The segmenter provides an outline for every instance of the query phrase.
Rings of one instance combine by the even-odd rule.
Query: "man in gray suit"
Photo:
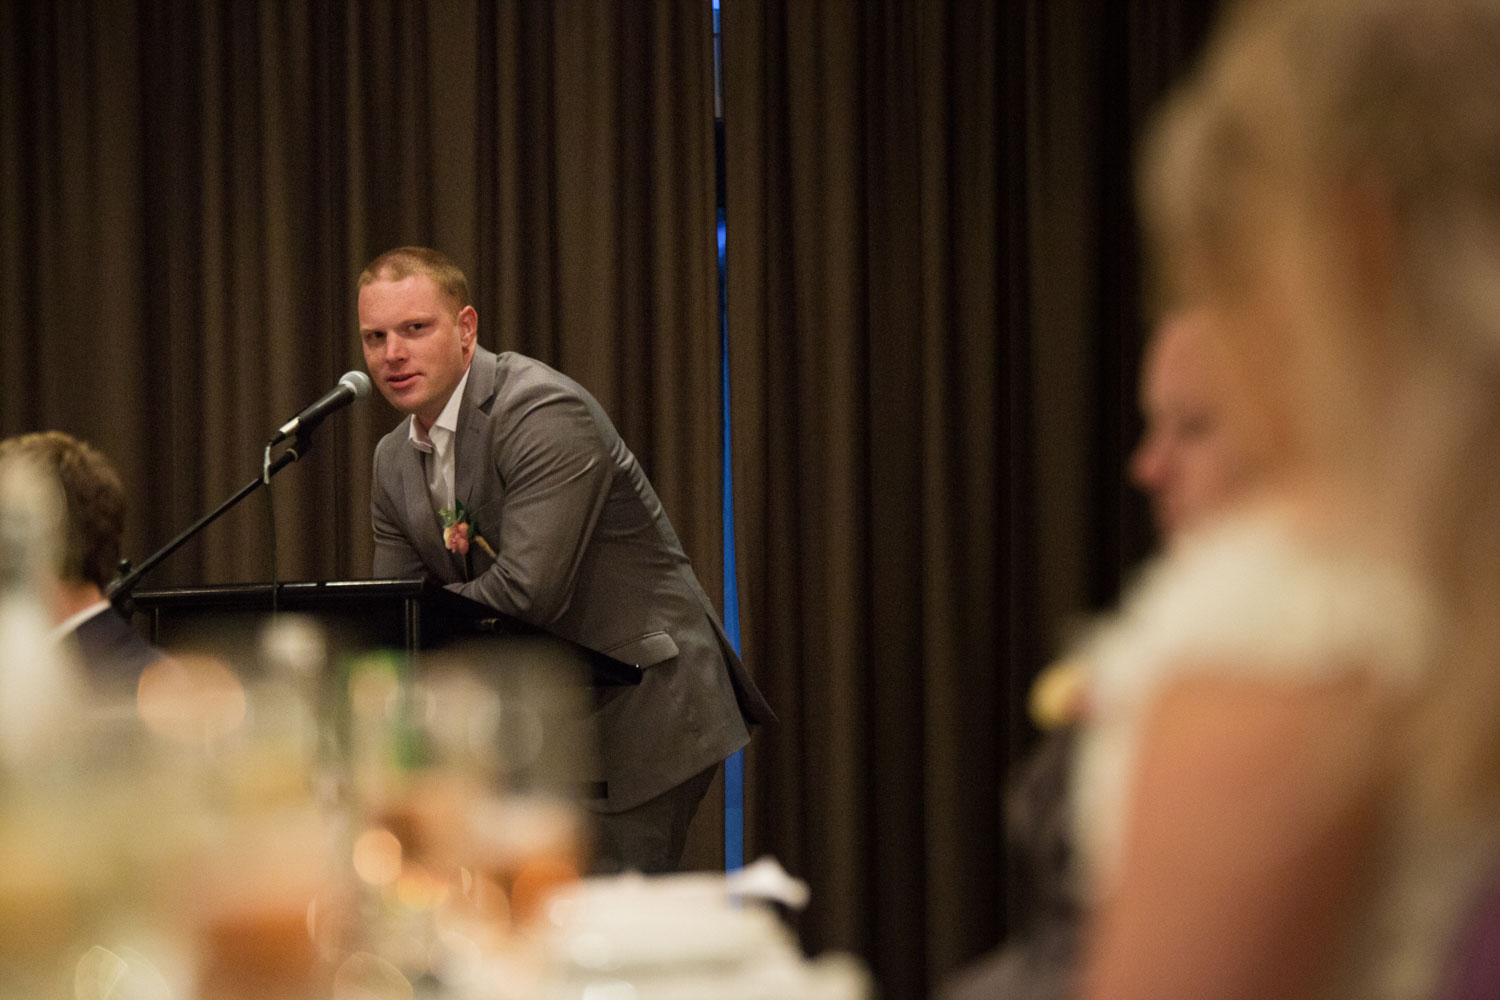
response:
[[[648,479],[596,400],[575,382],[538,361],[510,352],[497,355],[477,346],[478,319],[463,272],[439,251],[405,246],[378,256],[359,277],[358,310],[366,366],[383,395],[409,417],[376,445],[372,486],[375,577],[427,574],[466,596],[589,648],[644,668],[642,684],[599,693],[595,717],[606,795],[596,804],[596,870],[624,867],[651,872],[676,869],[690,821],[722,760],[748,742],[747,724],[775,719],[733,650]]]

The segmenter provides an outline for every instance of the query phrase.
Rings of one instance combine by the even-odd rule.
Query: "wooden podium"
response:
[[[524,639],[532,649],[539,640],[555,648],[560,656],[577,662],[586,682],[606,686],[639,684],[642,669],[548,633],[419,577],[407,579],[295,582],[275,585],[266,583],[217,585],[138,591],[132,597],[135,612],[145,616],[149,639],[163,648],[204,644],[220,647],[242,644],[248,649],[259,626],[272,611],[302,614],[318,620],[328,633],[332,649],[342,655],[381,649],[399,650],[411,655],[460,643],[494,643],[502,658],[507,641]]]

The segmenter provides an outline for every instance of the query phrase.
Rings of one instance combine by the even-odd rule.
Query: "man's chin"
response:
[[[382,394],[393,407],[404,414],[412,414],[421,408],[423,401],[415,391],[415,385],[402,388],[395,388],[387,386],[382,386]]]

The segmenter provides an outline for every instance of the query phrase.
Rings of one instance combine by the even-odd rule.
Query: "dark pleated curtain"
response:
[[[1205,23],[1204,10],[1167,0],[1123,4],[827,2],[748,0],[723,5],[731,384],[746,648],[783,720],[752,748],[756,840],[813,878],[814,900],[802,924],[809,948],[850,948],[870,960],[886,997],[921,997],[946,973],[997,942],[1021,899],[1009,894],[999,790],[1009,764],[1032,739],[1023,706],[1028,683],[1082,613],[1111,597],[1148,542],[1142,506],[1123,485],[1124,459],[1136,434],[1134,375],[1143,334],[1129,172],[1135,133],[1146,110],[1185,61]]]
[[[709,589],[717,593],[719,571],[719,404],[711,8],[696,0],[642,4],[479,2],[322,4],[95,0],[0,4],[0,290],[0,433],[58,427],[94,441],[119,464],[132,498],[126,549],[138,559],[256,476],[269,432],[353,368],[361,368],[351,286],[363,264],[381,250],[413,241],[442,247],[470,273],[485,347],[523,350],[565,370],[596,393],[650,473]],[[368,477],[373,443],[398,417],[378,398],[325,424],[310,457],[273,481],[282,579],[363,576],[369,564]],[[143,585],[268,578],[266,502],[255,496],[164,565]]]

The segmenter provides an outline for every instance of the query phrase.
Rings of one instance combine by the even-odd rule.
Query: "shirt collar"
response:
[[[79,626],[96,615],[110,608],[110,602],[103,599],[79,611],[55,626],[52,633],[53,639],[59,639],[75,630]]]
[[[472,367],[472,362],[464,373],[431,429],[440,429],[451,434],[456,432],[458,417],[468,377]],[[412,445],[420,451],[430,453],[433,449],[433,443],[429,432],[423,432],[415,415],[409,421],[409,439]]]

